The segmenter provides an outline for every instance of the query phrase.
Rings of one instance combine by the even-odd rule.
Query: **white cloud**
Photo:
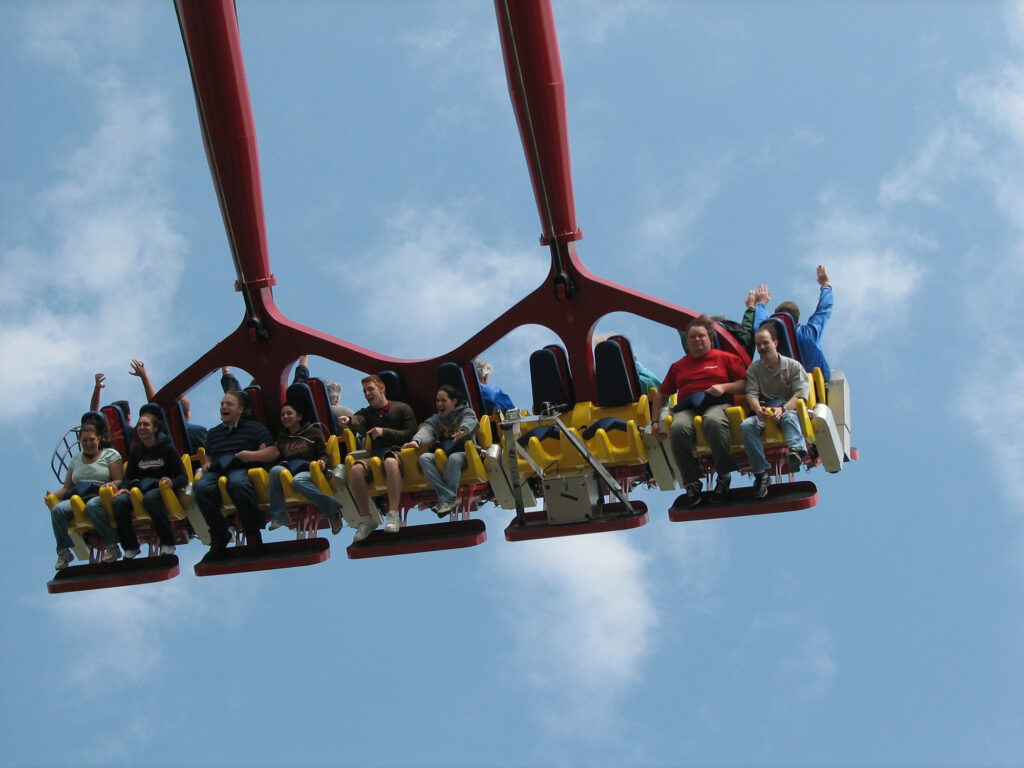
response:
[[[724,535],[725,527],[711,523],[696,523],[684,525],[672,525],[657,538],[657,546],[662,553],[675,563],[679,592],[689,600],[701,603],[710,597],[729,561],[729,547]]]
[[[72,0],[67,2],[35,4],[27,7],[23,29],[25,34],[24,48],[41,59],[82,75],[89,76],[86,70],[93,70],[97,61],[106,62],[123,53],[130,53],[137,50],[143,26],[143,17],[147,4],[122,0]]]
[[[680,190],[656,192],[650,205],[646,206],[651,212],[638,223],[637,231],[641,252],[655,256],[670,253],[677,259],[692,250],[695,228],[705,214],[710,203],[720,193],[722,185],[722,172],[729,163],[723,160],[718,167],[699,173],[692,173],[688,175]]]
[[[16,419],[83,390],[82,382],[67,376],[68,371],[99,370],[112,364],[124,366],[130,356],[122,350],[159,347],[170,326],[166,316],[184,268],[185,241],[175,229],[164,188],[165,154],[173,136],[167,105],[160,94],[134,91],[109,72],[85,90],[97,99],[98,122],[90,138],[70,155],[62,167],[62,179],[26,203],[26,216],[35,230],[30,243],[0,245],[0,265],[5,277],[0,290],[0,359],[18,362],[19,376],[5,378],[0,386],[0,421]]]
[[[469,338],[481,327],[538,286],[548,272],[548,264],[535,250],[504,251],[486,243],[468,226],[457,210],[441,208],[423,209],[406,206],[389,220],[384,242],[375,246],[363,259],[369,266],[345,271],[349,283],[355,287],[362,299],[361,314],[374,318],[375,331],[383,338],[391,340],[388,347],[396,354],[439,354]],[[393,275],[418,275],[416,280],[393,280]],[[385,270],[389,279],[383,280],[380,270]],[[445,329],[439,336],[437,328]]]
[[[107,691],[151,678],[154,673],[173,661],[166,659],[166,624],[172,620],[180,624],[185,616],[190,623],[201,623],[207,607],[195,599],[185,580],[191,577],[187,575],[156,584],[78,592],[48,604],[53,618],[63,634],[74,638],[75,651],[67,660],[69,667],[68,677],[77,689],[94,690],[99,682]],[[180,569],[184,572],[192,568],[183,562]]]
[[[1020,469],[1024,464],[1024,444],[1019,425],[1024,422],[1024,402],[1013,393],[1024,392],[1024,355],[1015,351],[1008,338],[996,339],[997,353],[986,355],[972,373],[969,382],[964,382],[958,402],[962,404],[962,411],[975,428],[986,446],[991,446],[993,463],[1005,493],[1011,502],[1010,507],[1020,518],[1024,513],[1024,490],[1020,482]]]
[[[776,659],[776,670],[780,684],[775,703],[783,712],[798,704],[823,698],[829,691],[839,667],[834,657],[831,634],[822,625],[803,628],[788,649]]]
[[[807,267],[806,278],[799,283],[801,292],[809,299],[799,301],[802,322],[809,316],[817,300],[817,284],[814,279],[814,265],[824,264],[837,291],[837,308],[830,321],[826,337],[826,352],[870,344],[880,335],[904,326],[910,317],[912,299],[919,289],[926,270],[915,254],[920,250],[933,248],[933,242],[914,232],[893,227],[883,217],[862,214],[850,206],[837,202],[830,193],[823,197],[823,212],[807,239],[807,251],[803,260]],[[807,292],[814,288],[813,297]]]
[[[552,730],[591,733],[610,727],[618,697],[640,678],[641,667],[652,651],[650,639],[659,619],[649,596],[645,557],[627,544],[621,535],[605,534],[525,543],[501,549],[501,568],[515,574],[517,584],[508,619],[515,638],[515,660],[529,686],[539,693],[547,708],[538,713]]]
[[[556,7],[555,12],[568,17],[561,26],[565,34],[571,35],[575,30],[586,43],[593,45],[603,44],[610,35],[619,31],[631,21],[654,12],[665,7],[664,3],[651,0],[616,0],[612,2],[597,0],[571,0]]]
[[[1019,392],[1024,385],[1024,357],[1018,332],[1002,323],[993,323],[993,311],[1010,311],[1020,305],[1020,286],[1024,279],[1024,186],[1019,169],[1024,166],[1024,1],[1009,5],[1008,32],[1018,45],[1018,62],[1005,64],[992,73],[973,76],[962,81],[957,93],[980,121],[979,131],[988,130],[984,148],[987,161],[978,171],[991,190],[995,209],[1001,212],[1012,239],[1003,249],[974,254],[969,266],[971,278],[964,295],[967,321],[974,327],[990,328],[969,378],[962,380],[960,402],[964,403],[967,419],[976,429],[981,443],[991,450],[991,459],[1009,505],[1019,519],[1024,505],[1024,494],[1019,481],[1020,466],[1024,461],[1024,437],[1016,427],[1024,417],[1024,403],[1007,393]]]
[[[999,72],[967,78],[958,85],[958,97],[973,106],[1000,130],[1005,131],[1017,144],[1024,143],[1024,68],[1018,64],[1007,64]]]
[[[508,104],[507,84],[501,62],[500,47],[492,9],[476,3],[447,3],[435,4],[433,22],[414,32],[405,31],[398,37],[398,43],[410,52],[410,64],[420,78],[425,73],[430,73],[429,84],[439,92],[454,87],[454,97],[440,101],[431,122],[441,125],[475,119],[480,110],[467,107],[465,95],[467,85],[479,89],[488,100]]]
[[[839,664],[835,657],[831,632],[819,622],[802,615],[798,612],[776,611],[761,613],[754,616],[748,629],[733,654],[735,675],[740,680],[751,674],[771,680],[770,708],[775,719],[788,722],[815,702],[827,696],[839,671]]]
[[[943,124],[930,136],[916,156],[908,163],[903,164],[893,173],[884,178],[880,184],[879,199],[883,207],[900,203],[915,202],[935,205],[941,199],[936,187],[940,181],[955,180],[962,169],[977,162],[980,146],[976,137],[961,127]]]

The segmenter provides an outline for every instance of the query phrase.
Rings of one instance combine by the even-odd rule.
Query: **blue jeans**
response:
[[[761,440],[761,435],[765,428],[765,423],[760,421],[755,414],[744,420],[741,424],[741,432],[746,452],[753,472],[758,473],[765,472],[769,467]],[[788,410],[782,415],[781,425],[786,438],[788,447],[801,451],[806,451],[806,443],[801,431],[799,419],[795,411]]]
[[[295,474],[292,479],[292,488],[316,506],[327,518],[341,513],[341,503],[332,496],[323,493],[316,485],[312,479],[310,471]],[[269,471],[269,486],[270,504],[269,511],[271,519],[283,523],[289,521],[280,477],[281,473],[286,467],[279,465],[272,467]]]
[[[73,547],[73,542],[68,531],[68,527],[73,517],[70,499],[66,499],[55,505],[51,510],[51,519],[58,552],[62,549],[69,549]],[[109,522],[106,512],[102,505],[98,496],[94,496],[85,503],[85,513],[100,536],[105,546],[117,545],[117,537]]]
[[[437,467],[434,452],[427,452],[420,455],[418,461],[421,470],[428,481],[436,491],[439,503],[456,499],[460,483],[461,473],[466,463],[466,457],[464,452],[457,452],[449,455],[443,474]]]
[[[143,494],[143,505],[152,520],[153,529],[162,545],[175,545],[175,539],[172,527],[159,488],[154,488]],[[129,550],[139,549],[139,542],[133,526],[132,518],[133,510],[129,494],[121,494],[114,497],[112,504],[112,509],[122,547]]]
[[[228,494],[234,503],[244,531],[251,536],[258,533],[264,526],[264,518],[258,507],[255,492],[245,468],[231,469],[226,473]],[[193,486],[193,496],[211,532],[211,539],[215,542],[227,541],[229,535],[227,522],[221,512],[221,499],[218,483],[220,473],[212,471],[203,475]]]

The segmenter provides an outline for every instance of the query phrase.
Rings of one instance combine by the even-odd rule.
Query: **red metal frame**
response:
[[[560,337],[568,353],[578,400],[595,399],[591,331],[600,318],[612,312],[626,311],[670,327],[682,327],[699,313],[595,277],[580,263],[573,241],[583,236],[576,224],[562,70],[549,0],[495,1],[510,91],[541,216],[542,240],[552,248],[552,268],[538,287],[473,336],[437,358],[410,360],[380,354],[289,320],[275,306],[271,289],[276,281],[270,269],[255,130],[233,0],[175,0],[182,34],[193,78],[202,133],[237,275],[236,289],[243,293],[246,313],[239,327],[169,382],[155,396],[165,407],[222,365],[241,364],[260,382],[267,415],[277,413],[297,349],[366,372],[392,368],[401,373],[413,409],[427,413],[432,410],[437,365],[450,359],[467,363],[517,327],[528,323],[546,326]],[[723,333],[727,348],[748,359],[741,345]]]
[[[233,0],[174,0],[193,81],[202,135],[236,271],[236,289],[243,294],[245,313],[239,326],[160,390],[154,399],[166,407],[222,365],[241,365],[260,383],[259,404],[268,417],[277,413],[297,349],[361,371],[397,370],[405,383],[409,403],[421,413],[433,408],[435,372],[441,362],[453,360],[465,365],[510,332],[526,323],[543,325],[558,335],[568,354],[577,399],[596,401],[592,333],[597,321],[611,312],[628,312],[669,327],[682,327],[699,313],[597,277],[584,268],[574,244],[583,235],[577,224],[571,174],[564,81],[550,0],[494,0],[510,95],[525,153],[542,228],[540,242],[551,249],[551,268],[539,286],[466,341],[436,358],[412,360],[383,355],[294,322],[283,315],[274,304],[272,288],[276,281],[270,269],[256,136]],[[744,348],[723,329],[724,347],[749,360]],[[350,553],[377,549],[368,545],[348,549]],[[400,535],[412,539],[409,526]]]

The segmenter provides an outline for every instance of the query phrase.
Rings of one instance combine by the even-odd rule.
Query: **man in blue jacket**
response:
[[[794,302],[786,301],[776,306],[775,313],[785,312],[791,315],[797,324],[795,330],[800,361],[807,372],[811,372],[816,367],[821,367],[826,383],[830,378],[830,368],[822,351],[820,340],[833,309],[833,291],[824,265],[817,265],[817,280],[820,286],[819,300],[814,312],[805,324],[799,324],[799,308]],[[755,306],[754,329],[758,329],[769,317],[766,304],[762,301]]]

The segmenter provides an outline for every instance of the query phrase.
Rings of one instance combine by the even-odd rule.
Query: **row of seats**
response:
[[[649,450],[654,444],[642,434],[650,421],[649,393],[643,392],[628,338],[615,335],[595,347],[596,403],[576,402],[566,349],[551,344],[530,356],[533,413],[541,418],[519,441],[530,460],[517,456],[519,475],[525,479],[536,475],[535,466],[556,475],[584,473],[590,468],[586,459],[554,422],[557,418],[605,467],[633,469],[636,476],[648,476]],[[355,434],[338,426],[331,411],[325,382],[313,378],[289,386],[286,398],[303,402],[322,424],[330,463],[326,474],[314,463],[310,469],[314,481],[324,493],[335,494],[339,466],[349,469],[360,454]],[[467,443],[467,463],[462,475],[463,486],[485,492],[490,476],[485,461],[503,461],[504,437],[488,415],[480,413],[482,401],[476,376],[467,376],[462,366],[447,362],[438,368],[438,385],[449,383],[465,392],[481,419],[476,434]],[[181,407],[167,417],[156,404],[147,404],[142,411],[152,408],[170,429],[172,439],[182,450],[190,483],[194,480],[191,456],[201,456],[202,449],[192,450]],[[433,491],[418,465],[419,450],[403,449],[400,455],[404,473],[403,490],[408,494],[427,496]],[[809,410],[825,399],[825,383],[820,368],[812,372],[809,402],[799,402],[797,410],[804,436],[811,442],[815,439]],[[130,436],[119,408],[107,405],[103,411],[118,450],[126,456]],[[727,409],[734,453],[744,454],[740,424],[748,414],[742,397],[737,397],[735,405]],[[269,473],[257,467],[249,473],[261,505],[269,505]],[[371,496],[384,495],[387,486],[380,459],[371,458]],[[400,376],[392,370],[380,373],[389,394],[398,401],[406,397]],[[190,516],[170,488],[163,495],[172,521],[184,521]],[[786,439],[779,428],[770,422],[762,438],[767,449],[784,448]],[[84,532],[90,528],[81,499],[73,500],[73,532]],[[132,491],[134,519],[141,529],[152,524],[141,503],[141,492]],[[281,473],[286,500],[290,507],[307,503],[291,486],[291,472]],[[695,418],[698,456],[711,456],[700,417]],[[255,415],[266,423],[258,386],[246,389]],[[233,514],[235,510],[222,477],[221,488],[224,514]],[[438,450],[437,465],[443,470],[447,458]],[[362,450],[372,450],[372,440],[367,438]],[[110,514],[109,499],[100,497]]]

